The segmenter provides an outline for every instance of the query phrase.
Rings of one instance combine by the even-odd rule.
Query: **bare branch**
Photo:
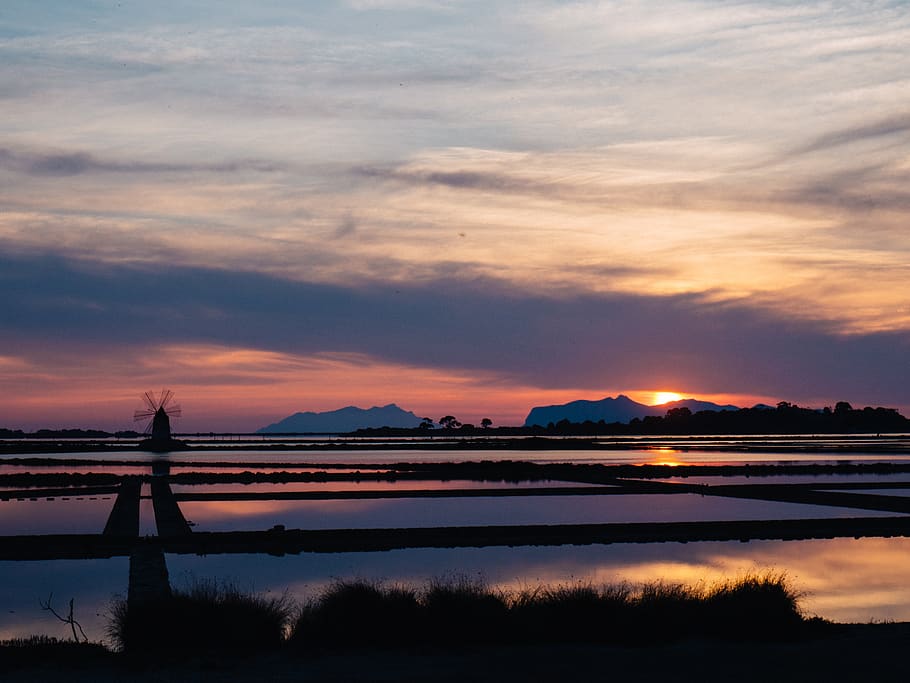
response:
[[[75,643],[80,641],[79,633],[81,634],[82,642],[88,642],[88,638],[79,622],[74,617],[74,601],[72,598],[69,603],[69,613],[67,617],[62,616],[53,608],[52,603],[53,593],[50,593],[49,598],[44,602],[39,601],[39,605],[43,611],[49,611],[55,617],[62,622],[70,625]],[[79,632],[77,634],[77,627]]]

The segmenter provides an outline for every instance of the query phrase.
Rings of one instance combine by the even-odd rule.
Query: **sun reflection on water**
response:
[[[676,449],[668,447],[659,447],[650,450],[653,456],[646,464],[653,465],[664,465],[674,467],[686,464],[675,456],[680,452]]]

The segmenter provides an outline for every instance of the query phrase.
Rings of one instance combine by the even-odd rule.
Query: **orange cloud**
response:
[[[458,372],[379,361],[361,353],[325,353],[306,356],[216,345],[181,344],[131,351],[129,356],[118,356],[116,350],[99,355],[83,354],[59,357],[39,370],[34,363],[15,362],[2,369],[9,391],[0,398],[0,408],[11,426],[135,428],[130,416],[140,404],[139,395],[149,388],[167,387],[174,390],[185,414],[175,426],[180,431],[251,431],[298,411],[327,411],[350,405],[366,407],[394,402],[405,409],[433,419],[452,413],[464,422],[478,424],[484,416],[501,425],[522,424],[529,409],[536,405],[562,403],[581,398],[603,398],[612,388],[597,396],[571,389],[544,389],[513,381],[490,372]]]

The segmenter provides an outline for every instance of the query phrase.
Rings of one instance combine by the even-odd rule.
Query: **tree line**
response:
[[[665,415],[636,418],[627,423],[584,422],[576,424],[566,420],[548,424],[540,433],[566,435],[687,435],[782,434],[896,433],[910,432],[910,422],[895,409],[882,407],[854,409],[847,401],[837,402],[833,408],[813,409],[782,401],[775,407],[759,407],[720,411],[709,410],[694,412],[685,407],[670,409]]]
[[[359,435],[388,436],[436,433],[441,435],[558,436],[706,435],[783,434],[801,434],[910,433],[910,421],[893,408],[875,407],[854,408],[846,401],[837,402],[833,408],[811,409],[782,400],[776,407],[763,406],[723,411],[708,410],[693,412],[685,407],[669,409],[664,416],[649,416],[632,419],[629,423],[597,421],[572,422],[566,419],[545,426],[501,427],[492,428],[492,421],[485,417],[479,428],[470,423],[463,423],[450,415],[440,418],[437,429],[430,418],[425,418],[418,428],[375,428],[358,430],[354,433]]]

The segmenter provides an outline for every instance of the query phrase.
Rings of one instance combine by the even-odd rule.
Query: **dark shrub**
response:
[[[591,584],[580,583],[553,587],[539,587],[535,589],[522,591],[512,601],[511,608],[512,626],[517,636],[526,641],[557,642],[598,642],[615,640],[625,627],[628,617],[630,590],[626,584],[596,588]]]
[[[263,597],[242,592],[233,585],[211,581],[199,581],[185,591],[175,591],[170,598],[131,605],[125,600],[116,601],[112,607],[108,633],[115,645],[127,652],[180,652],[219,651],[240,653],[278,646],[283,642],[295,604],[286,594],[280,597]]]
[[[768,573],[763,575],[751,575],[735,580],[723,582],[714,586],[705,597],[705,632],[732,638],[754,638],[774,639],[790,636],[804,621],[798,606],[799,595],[790,587],[785,575]]]
[[[631,603],[630,616],[623,639],[635,642],[648,643],[675,640],[698,631],[703,617],[703,593],[699,588],[659,581],[643,585]]]
[[[505,596],[489,588],[483,581],[464,576],[435,580],[431,582],[422,599],[425,617],[424,622],[424,640],[436,643],[502,642],[507,634],[508,607]]]
[[[71,663],[76,666],[109,659],[114,655],[100,643],[86,642],[78,642],[71,640],[63,640],[42,635],[0,641],[0,670],[5,666],[51,662],[59,663],[63,665]]]
[[[603,642],[645,645],[705,635],[732,638],[791,637],[804,622],[797,605],[798,596],[789,588],[783,576],[769,574],[728,581],[709,588],[662,582],[647,583],[633,589],[626,583],[599,588],[585,583],[527,589],[509,595],[490,588],[481,581],[463,577],[432,581],[423,592],[398,586],[390,588],[364,581],[336,582],[303,608],[291,639],[298,646],[318,645],[339,647],[369,645],[408,647],[417,644],[448,646],[470,643],[545,642]]]
[[[392,645],[398,643],[405,645],[413,643],[420,633],[420,612],[415,590],[399,586],[384,586],[380,583],[358,580],[348,581],[336,581],[324,590],[320,596],[306,604],[301,611],[294,628],[291,640],[295,645],[303,647],[315,644],[350,645]]]

